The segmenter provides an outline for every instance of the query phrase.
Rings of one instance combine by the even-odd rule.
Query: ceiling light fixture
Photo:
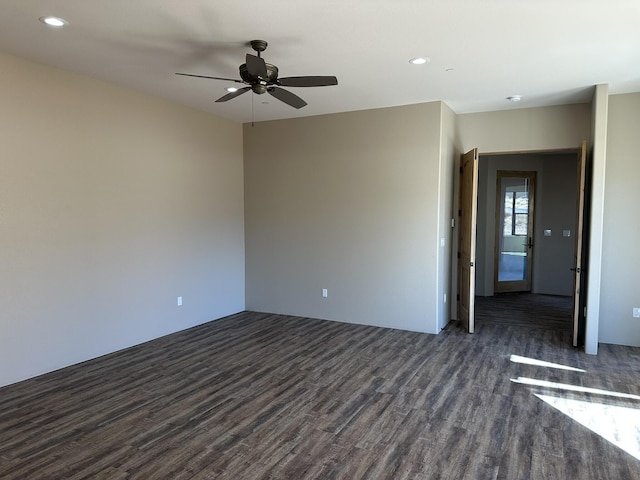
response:
[[[232,93],[237,92],[238,90],[238,88],[234,87],[230,87],[226,88],[226,91]]]
[[[43,23],[47,25],[52,27],[59,28],[68,25],[68,23],[66,20],[59,17],[47,16],[43,17],[40,17],[39,20]]]
[[[522,96],[520,95],[512,95],[508,97],[507,96],[507,100],[511,101],[512,102],[519,102],[522,100]]]
[[[417,58],[413,58],[408,62],[415,65],[419,65],[427,63],[431,60],[430,59],[425,57],[415,57]]]

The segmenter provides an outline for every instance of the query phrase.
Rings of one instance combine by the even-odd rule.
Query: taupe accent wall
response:
[[[441,171],[453,170],[453,153],[449,165],[441,166],[441,142],[448,144],[441,136],[443,103],[425,104],[307,118],[259,123],[244,127],[246,263],[246,296],[248,309],[435,333],[439,330],[438,313],[445,314],[440,303],[438,280],[447,276],[438,276],[439,240],[439,209],[447,210],[450,197],[448,190],[441,191]],[[449,246],[449,229],[444,235]],[[329,296],[321,297],[325,287]],[[441,203],[440,194],[448,197]]]
[[[122,88],[6,55],[0,55],[0,347],[0,386],[84,360],[236,312],[244,310],[244,262],[242,136],[241,125]],[[183,307],[177,307],[177,296],[183,296]]]

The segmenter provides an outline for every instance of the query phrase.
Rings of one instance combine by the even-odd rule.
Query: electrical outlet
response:
[[[182,296],[178,296],[177,299],[177,306],[182,306],[183,304],[183,300]]]
[[[640,318],[640,308],[638,307],[634,307],[632,313],[634,318]]]
[[[325,288],[323,288],[322,291],[322,297],[327,298],[328,296],[328,290]]]

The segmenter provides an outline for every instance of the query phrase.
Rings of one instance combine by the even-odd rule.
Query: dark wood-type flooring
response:
[[[519,326],[534,328],[542,328],[570,333],[572,329],[572,316],[573,298],[569,296],[560,296],[525,293],[506,293],[488,297],[475,297],[475,320],[477,325],[489,324]]]
[[[640,479],[640,460],[567,415],[536,395],[603,405],[610,409],[640,407],[640,348],[601,345],[599,356],[589,356],[569,347],[568,331],[479,320],[477,333],[469,335],[454,321],[439,336],[279,315],[242,313],[0,389],[0,479],[350,479],[582,479]],[[577,371],[518,363],[513,355],[585,370]],[[556,385],[599,389],[585,392]],[[538,385],[521,379],[555,383]]]

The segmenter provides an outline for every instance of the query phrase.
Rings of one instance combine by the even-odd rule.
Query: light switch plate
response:
[[[571,231],[569,230],[563,230],[563,237],[570,237],[571,235]]]
[[[544,236],[546,237],[550,237],[552,235],[552,231],[550,229],[546,229],[545,231],[544,229]]]

